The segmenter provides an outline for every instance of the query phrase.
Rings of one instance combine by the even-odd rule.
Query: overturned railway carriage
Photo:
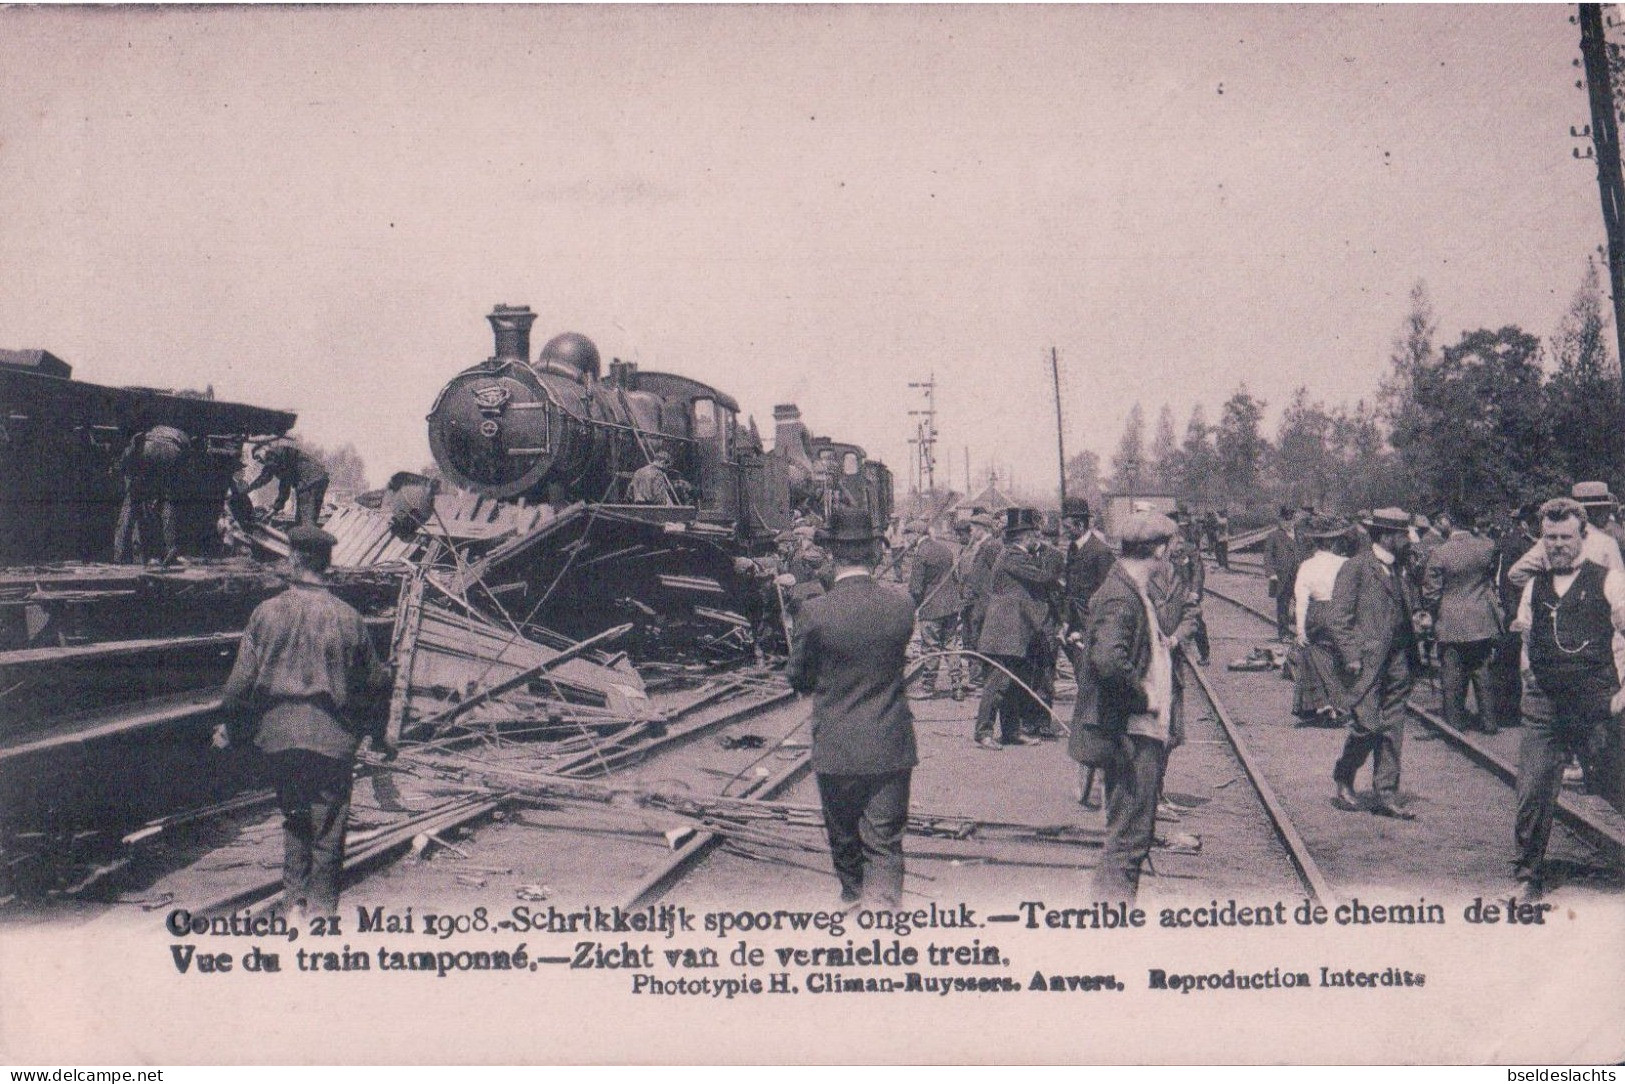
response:
[[[498,306],[488,317],[496,337],[493,357],[458,374],[442,389],[427,417],[430,446],[441,471],[457,486],[498,502],[544,502],[563,513],[497,548],[461,573],[460,586],[499,612],[525,615],[569,635],[585,636],[626,621],[638,628],[632,650],[660,655],[677,642],[699,643],[720,654],[749,645],[767,595],[751,572],[738,570],[738,558],[764,550],[798,511],[826,514],[838,504],[862,506],[881,524],[891,515],[891,473],[856,445],[811,435],[793,404],[775,407],[775,447],[766,451],[753,422],[741,424],[738,403],[725,392],[681,375],[640,370],[634,363],[614,360],[605,368],[592,341],[570,332],[555,337],[531,361],[528,337],[535,317],[528,307]],[[670,458],[668,499],[658,504],[630,504],[632,476],[662,452]]]
[[[177,496],[177,531],[183,552],[206,553],[217,540],[216,524],[233,473],[240,468],[243,444],[249,436],[284,435],[296,421],[294,413],[151,389],[103,386],[72,379],[72,367],[44,350],[0,350],[0,567],[68,560],[105,561],[112,558],[114,530],[124,492],[117,462],[133,435],[157,424],[179,427],[193,438],[190,469],[180,472],[185,488]]]

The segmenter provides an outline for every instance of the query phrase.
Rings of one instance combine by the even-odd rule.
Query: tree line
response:
[[[1162,405],[1148,441],[1144,408],[1133,405],[1106,474],[1096,454],[1085,451],[1067,460],[1068,491],[1096,498],[1103,492],[1166,492],[1199,509],[1223,505],[1237,518],[1263,520],[1282,503],[1344,513],[1386,505],[1469,517],[1500,516],[1523,501],[1555,495],[1575,480],[1606,480],[1617,495],[1625,488],[1619,364],[1610,351],[1609,325],[1597,265],[1589,260],[1587,271],[1563,318],[1546,342],[1514,325],[1465,331],[1456,342],[1442,346],[1426,284],[1417,282],[1390,356],[1390,367],[1372,400],[1329,406],[1299,386],[1283,408],[1273,438],[1264,432],[1265,402],[1243,385],[1225,401],[1211,424],[1202,403],[1193,406],[1181,437],[1170,405]]]

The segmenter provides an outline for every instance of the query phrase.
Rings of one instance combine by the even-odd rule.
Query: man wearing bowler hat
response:
[[[816,776],[843,909],[865,899],[872,906],[891,908],[900,904],[904,874],[902,841],[907,821],[911,772],[918,759],[912,716],[904,689],[905,659],[914,628],[914,604],[899,588],[877,582],[871,572],[879,557],[879,538],[865,509],[838,506],[821,538],[835,561],[834,582],[828,593],[807,601],[797,622],[786,674],[792,689],[813,696],[810,761]]]
[[[1120,530],[1122,553],[1091,600],[1068,753],[1081,765],[1104,770],[1107,834],[1092,883],[1096,898],[1114,902],[1135,900],[1142,867],[1153,843],[1156,812],[1169,750],[1182,741],[1182,726],[1173,702],[1176,695],[1172,643],[1162,631],[1149,589],[1152,577],[1166,566],[1169,542],[1178,529],[1172,520],[1157,512],[1132,512]]]
[[[1036,510],[1028,508],[1006,509],[1005,540],[992,565],[987,580],[985,609],[976,649],[999,664],[990,668],[978,710],[975,737],[978,745],[991,750],[1029,743],[1022,733],[1025,729],[1044,737],[1055,735],[1048,706],[1033,695],[1043,683],[1042,667],[1048,651],[1048,640],[1055,632],[1051,617],[1050,595],[1060,585],[1061,560],[1057,552],[1043,547]],[[994,716],[998,716],[1000,736],[994,739]]]
[[[219,747],[251,740],[265,758],[284,817],[284,905],[291,911],[325,916],[336,915],[355,752],[363,735],[388,758],[395,754],[385,739],[383,713],[366,713],[370,701],[388,689],[388,671],[380,664],[359,613],[329,592],[325,575],[336,539],[322,530],[302,524],[289,529],[290,567],[287,589],[257,606],[249,620],[222,697],[229,722],[215,733]]]
[[[1405,820],[1415,816],[1397,803],[1406,703],[1420,664],[1414,620],[1426,620],[1405,568],[1412,520],[1401,508],[1379,508],[1361,521],[1372,543],[1342,565],[1337,574],[1326,619],[1348,690],[1350,717],[1346,744],[1333,772],[1338,804],[1349,811],[1361,807],[1354,788],[1355,776],[1368,757],[1373,760],[1373,814]]]

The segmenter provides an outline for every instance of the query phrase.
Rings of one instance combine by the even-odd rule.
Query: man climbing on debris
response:
[[[813,696],[810,761],[817,780],[833,862],[841,886],[840,905],[844,910],[862,900],[870,907],[895,908],[901,901],[904,874],[903,837],[907,823],[911,774],[918,759],[912,715],[904,692],[905,655],[914,630],[914,604],[900,589],[877,582],[871,572],[879,557],[878,537],[865,509],[837,507],[823,536],[836,562],[831,591],[806,603],[798,620],[786,674],[792,689]]]
[[[373,699],[389,689],[388,671],[380,664],[358,611],[329,592],[326,577],[335,537],[314,527],[298,525],[290,529],[289,587],[258,606],[251,615],[222,697],[228,723],[215,732],[219,747],[252,742],[264,756],[284,818],[284,907],[324,915],[336,915],[355,752],[363,735],[388,759],[395,755],[384,734],[382,713],[367,713]]]
[[[672,459],[670,452],[665,449],[655,451],[651,460],[633,473],[630,480],[629,497],[632,504],[659,505],[673,505],[677,503],[676,494],[668,474]]]
[[[255,450],[253,457],[263,466],[256,480],[235,489],[238,495],[246,497],[274,480],[279,484],[277,496],[270,511],[273,516],[285,506],[290,495],[295,495],[296,521],[299,525],[315,528],[320,526],[320,513],[329,484],[329,473],[321,462],[287,438],[278,438]]]
[[[180,429],[166,425],[155,425],[133,436],[119,460],[118,467],[124,481],[124,497],[117,523],[114,545],[114,559],[118,564],[135,562],[134,536],[138,528],[142,550],[149,561],[159,561],[166,566],[179,560],[175,503],[182,481],[186,453],[191,444],[191,437]]]

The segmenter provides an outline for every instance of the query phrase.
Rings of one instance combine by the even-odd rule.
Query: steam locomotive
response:
[[[890,517],[893,498],[891,472],[856,445],[811,435],[794,404],[775,406],[775,447],[767,451],[752,419],[742,424],[738,402],[720,390],[681,375],[640,370],[634,363],[613,359],[605,373],[595,344],[574,332],[556,336],[530,361],[528,336],[535,316],[528,307],[499,305],[488,316],[496,338],[494,356],[457,374],[439,393],[427,418],[430,446],[443,477],[497,511],[544,503],[557,512],[465,565],[454,586],[492,613],[523,613],[547,628],[582,640],[625,622],[636,629],[620,646],[639,657],[694,656],[718,659],[759,647],[763,630],[779,629],[771,595],[753,561],[801,512],[827,516],[839,504],[865,508],[879,525]],[[661,504],[632,503],[632,477],[664,451],[670,498]]]
[[[628,505],[630,476],[664,450],[670,457],[674,494],[698,522],[728,527],[740,542],[760,541],[789,525],[795,512],[827,513],[838,503],[866,508],[876,523],[885,524],[893,508],[890,471],[856,445],[810,435],[794,405],[775,406],[775,448],[767,452],[753,422],[741,425],[739,404],[725,392],[681,375],[640,370],[635,363],[613,359],[604,374],[596,345],[577,333],[559,334],[547,342],[534,362],[529,359],[530,328],[537,316],[526,306],[499,305],[487,316],[495,336],[494,356],[457,374],[441,391],[427,416],[429,441],[437,465],[451,483],[493,499]]]

